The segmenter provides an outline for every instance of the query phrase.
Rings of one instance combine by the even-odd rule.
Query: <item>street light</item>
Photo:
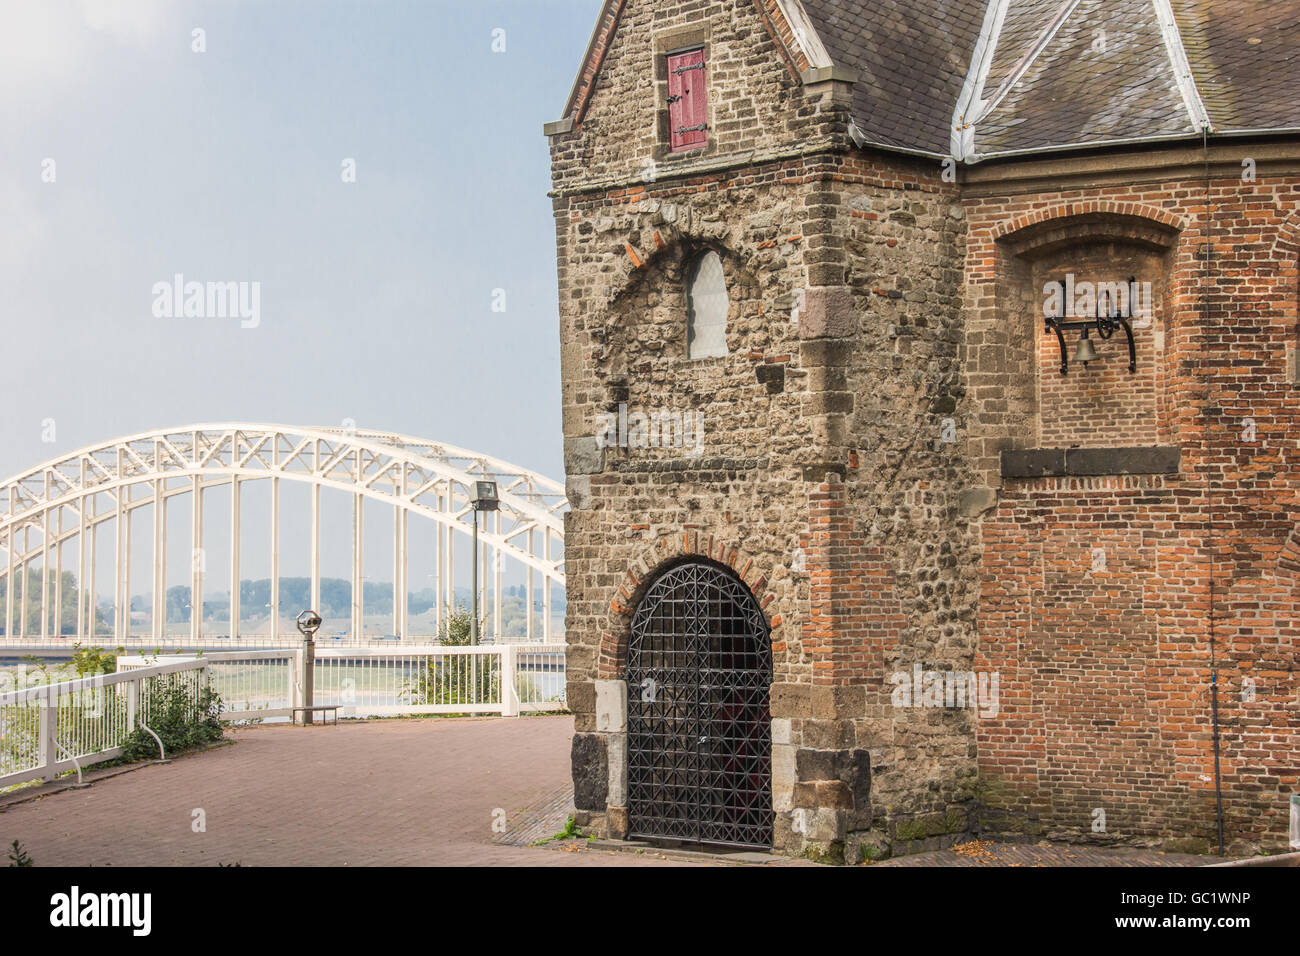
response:
[[[470,500],[473,512],[472,595],[471,644],[475,647],[478,643],[479,600],[478,587],[478,525],[477,514],[481,511],[499,511],[499,499],[496,481],[480,480],[473,483]]]

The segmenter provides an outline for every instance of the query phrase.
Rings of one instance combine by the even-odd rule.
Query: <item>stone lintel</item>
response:
[[[1143,446],[1141,447],[1002,450],[1001,455],[1001,473],[1003,478],[1078,477],[1144,474],[1177,474],[1180,466],[1181,449],[1175,446]]]

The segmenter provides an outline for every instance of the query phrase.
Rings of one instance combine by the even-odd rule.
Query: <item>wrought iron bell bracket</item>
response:
[[[1102,340],[1109,340],[1121,327],[1126,334],[1129,356],[1129,373],[1136,373],[1136,356],[1135,341],[1130,320],[1116,305],[1113,309],[1108,296],[1105,310],[1098,301],[1096,317],[1083,319],[1067,319],[1061,316],[1044,315],[1044,332],[1055,332],[1060,352],[1060,374],[1064,375],[1068,373],[1069,362],[1064,332],[1069,331],[1081,331],[1094,330]],[[1061,302],[1065,303],[1065,284],[1061,281]],[[1135,279],[1130,278],[1130,288]]]

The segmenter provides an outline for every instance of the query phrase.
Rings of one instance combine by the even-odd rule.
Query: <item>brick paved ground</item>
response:
[[[310,865],[570,865],[593,866],[692,865],[743,862],[740,856],[629,848],[614,853],[575,839],[538,847],[527,845],[562,829],[571,806],[568,773],[572,721],[565,717],[348,722],[326,727],[263,726],[229,731],[233,745],[112,776],[84,790],[66,790],[21,803],[0,803],[0,847],[19,839],[38,865]],[[1195,866],[1218,861],[1212,858],[1127,850],[1084,849],[1066,846],[973,844],[960,849],[904,857],[871,866]],[[743,861],[796,865],[801,862],[747,854]],[[192,832],[194,809],[206,811],[206,833]],[[496,810],[504,811],[505,832],[493,832]]]
[[[38,866],[209,865],[240,862],[244,865],[582,865],[586,866],[687,865],[681,860],[595,851],[575,840],[540,848],[491,844],[494,810],[505,810],[507,827],[528,808],[566,785],[572,721],[566,717],[516,719],[394,720],[311,727],[264,726],[231,732],[236,744],[102,780],[86,790],[65,790],[0,811],[0,847],[18,838]],[[192,832],[192,812],[198,807],[206,812],[206,833]]]

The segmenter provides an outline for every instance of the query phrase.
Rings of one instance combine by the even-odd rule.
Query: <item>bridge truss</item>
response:
[[[75,636],[93,644],[110,638],[96,631],[97,536],[111,528],[114,540],[112,640],[130,637],[132,523],[152,511],[152,638],[166,641],[167,499],[188,494],[191,503],[188,535],[192,546],[190,640],[202,641],[205,562],[204,492],[230,484],[230,638],[240,637],[241,487],[251,481],[270,481],[270,641],[285,642],[280,614],[295,615],[301,608],[280,608],[280,483],[301,482],[310,487],[310,598],[313,608],[321,605],[321,489],[333,489],[352,495],[351,636],[364,634],[364,500],[381,501],[393,507],[393,635],[408,636],[410,516],[432,520],[436,538],[435,627],[454,603],[456,537],[472,534],[474,515],[469,498],[470,482],[486,479],[498,482],[501,510],[482,513],[479,526],[480,606],[488,615],[487,634],[501,634],[503,563],[516,561],[525,569],[526,638],[551,640],[552,589],[564,585],[563,514],[567,504],[562,484],[494,457],[440,443],[380,431],[249,424],[209,424],[141,433],[89,447],[47,462],[0,485],[0,581],[5,581],[4,636],[45,639],[63,632],[64,553],[75,548],[77,590]],[[27,634],[26,586],[38,561],[41,590],[40,633]],[[534,634],[535,589],[542,588],[542,634]],[[494,598],[490,609],[481,600],[490,581]]]

